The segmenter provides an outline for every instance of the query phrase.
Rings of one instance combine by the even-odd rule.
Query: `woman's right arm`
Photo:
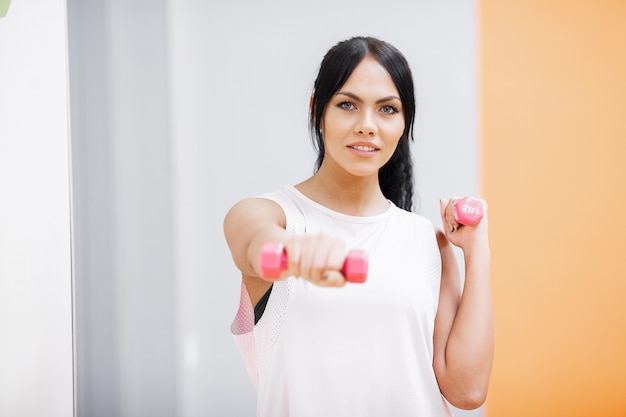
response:
[[[236,203],[229,211],[224,220],[224,234],[235,264],[244,276],[260,278],[260,255],[262,245],[266,242],[286,243],[290,236],[285,230],[286,222],[284,213],[280,206],[273,201],[262,198],[249,198]]]
[[[246,287],[253,308],[270,287],[272,283],[260,277],[260,248],[265,241],[284,242],[289,236],[285,229],[286,219],[283,211],[278,204],[270,200],[261,198],[249,198],[236,203],[228,212],[224,220],[224,234],[235,264],[242,274],[242,279]]]
[[[341,240],[328,235],[316,234],[289,235],[286,230],[286,217],[281,207],[274,201],[262,198],[249,198],[236,203],[227,214],[224,221],[224,233],[235,264],[241,272],[249,291],[253,287],[268,288],[267,282],[261,277],[260,258],[262,245],[267,242],[274,242],[283,244],[288,254],[288,269],[280,277],[297,276],[322,286],[342,286],[346,282],[340,271],[346,256],[345,244]],[[256,297],[250,293],[251,300]]]

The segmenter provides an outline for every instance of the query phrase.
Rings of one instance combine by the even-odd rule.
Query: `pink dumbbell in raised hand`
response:
[[[288,264],[287,255],[282,244],[272,242],[268,242],[262,246],[260,263],[261,267],[261,273],[263,278],[276,279],[280,277],[281,272],[288,269]],[[357,283],[362,283],[366,281],[368,266],[368,260],[365,252],[361,250],[351,250],[348,254],[340,271],[348,282]]]
[[[472,226],[478,224],[483,217],[484,213],[483,205],[480,200],[465,196],[454,205],[455,215],[457,220],[460,224]]]

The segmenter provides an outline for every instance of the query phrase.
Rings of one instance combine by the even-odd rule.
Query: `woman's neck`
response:
[[[311,177],[294,187],[312,200],[328,208],[341,213],[356,216],[372,216],[385,212],[389,207],[389,203],[381,191],[377,175],[365,177],[354,176],[349,174],[337,175],[321,168]]]

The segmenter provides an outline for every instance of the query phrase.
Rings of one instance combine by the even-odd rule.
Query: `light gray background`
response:
[[[333,1],[299,2],[282,1],[265,2],[239,1],[212,4],[190,1],[171,2],[169,13],[171,65],[170,80],[173,146],[175,249],[179,353],[180,406],[188,416],[200,416],[214,410],[219,415],[251,415],[252,391],[240,359],[226,333],[237,307],[239,280],[222,237],[222,216],[236,200],[303,180],[312,173],[314,157],[307,132],[307,113],[312,84],[324,52],[338,41],[357,34],[378,36],[393,43],[405,54],[414,71],[418,100],[415,146],[418,191],[421,198],[420,210],[438,225],[438,197],[476,193],[476,105],[476,11],[471,1]],[[234,412],[235,403],[242,411]]]
[[[413,68],[418,98],[415,151],[420,211],[439,225],[438,197],[477,193],[477,64],[475,3],[463,1],[321,1],[302,3],[283,1],[262,2],[249,0],[223,2],[180,0],[67,0],[70,80],[74,272],[74,315],[77,416],[254,416],[254,391],[228,329],[238,305],[240,280],[223,239],[222,220],[229,207],[237,200],[301,181],[312,173],[314,157],[307,131],[307,107],[313,79],[322,56],[335,42],[356,34],[379,36],[403,50]],[[61,238],[70,226],[51,218],[43,227]],[[61,281],[55,290],[63,291],[67,270],[49,271]],[[42,0],[21,0],[12,5],[12,14],[20,3],[38,7]],[[44,331],[24,319],[15,323],[35,332]],[[45,384],[39,389],[58,394],[64,387]],[[53,180],[43,162],[32,169]],[[46,122],[43,113],[33,113],[33,124]],[[54,315],[67,328],[66,310]],[[33,219],[18,219],[17,227],[29,227]],[[51,3],[57,12],[64,10],[65,2]],[[39,263],[39,253],[22,252]],[[18,88],[6,102],[23,95]],[[56,68],[52,60],[39,66]],[[3,143],[7,128],[1,124]],[[480,410],[462,415],[481,415]]]
[[[403,51],[412,66],[417,86],[418,107],[415,146],[417,184],[421,203],[420,210],[438,225],[438,197],[477,193],[476,9],[472,1],[323,1],[304,3],[236,1],[217,5],[191,1],[177,1],[171,4],[169,18],[171,62],[170,83],[172,110],[171,126],[173,150],[175,240],[178,324],[176,329],[182,363],[178,370],[181,407],[189,417],[218,411],[215,415],[252,415],[252,392],[244,368],[226,333],[238,301],[239,280],[222,237],[222,219],[228,208],[238,199],[269,191],[282,185],[297,183],[311,174],[314,158],[307,130],[307,113],[312,84],[322,55],[339,40],[356,35],[373,35],[389,41]]]

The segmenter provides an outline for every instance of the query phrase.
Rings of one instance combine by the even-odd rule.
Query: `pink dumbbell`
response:
[[[287,255],[282,244],[269,242],[262,246],[260,263],[262,277],[270,279],[279,279],[281,272],[288,269]],[[368,266],[368,260],[365,252],[361,250],[351,250],[348,254],[340,271],[348,282],[357,283],[362,283],[366,281]]]
[[[471,197],[464,197],[455,204],[454,208],[457,221],[461,224],[471,226],[476,224],[480,222],[483,217],[484,213],[482,204],[480,200],[475,199]]]

